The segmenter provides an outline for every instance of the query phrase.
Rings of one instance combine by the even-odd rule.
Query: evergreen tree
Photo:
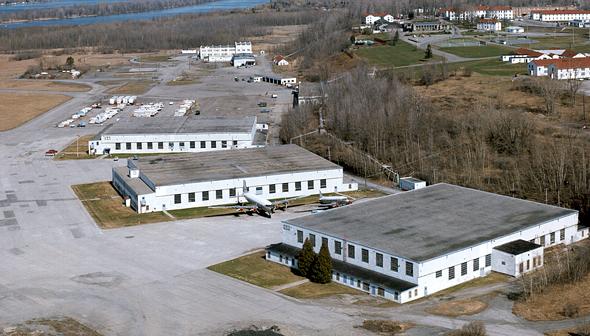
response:
[[[315,259],[315,261],[312,266],[310,280],[317,283],[323,284],[330,283],[332,276],[332,261],[327,244],[322,243],[322,245],[319,253]]]
[[[393,37],[392,42],[393,45],[396,45],[399,40],[399,32],[397,29]]]
[[[425,58],[428,59],[432,58],[433,54],[432,53],[432,49],[430,44],[428,44],[425,52]]]
[[[69,56],[66,60],[66,66],[71,69],[74,65],[74,58],[71,56]]]
[[[311,269],[314,262],[316,258],[316,254],[313,249],[313,247],[309,239],[305,239],[302,249],[299,253],[298,258],[298,267],[300,272],[302,276],[308,277],[311,273]]]

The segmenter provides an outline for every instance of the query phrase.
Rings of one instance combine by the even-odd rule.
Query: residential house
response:
[[[289,63],[282,55],[278,55],[273,58],[273,63],[276,65],[281,66],[285,66],[289,65]]]
[[[590,58],[585,57],[583,58],[564,58],[552,61],[548,66],[548,76],[552,79],[562,80],[575,79],[590,79]]]

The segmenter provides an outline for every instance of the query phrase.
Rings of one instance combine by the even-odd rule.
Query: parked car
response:
[[[258,105],[260,107],[266,107],[267,105],[267,103],[265,102],[259,102]]]
[[[263,113],[269,113],[272,111],[269,109],[261,109],[260,112]]]
[[[45,156],[55,156],[58,152],[58,151],[54,149],[50,149],[45,152]]]

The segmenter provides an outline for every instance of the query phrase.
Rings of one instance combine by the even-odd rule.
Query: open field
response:
[[[102,336],[99,333],[71,318],[67,317],[61,317],[57,318],[44,318],[34,319],[12,326],[3,328],[4,332],[0,332],[0,335],[11,336],[92,336]]]
[[[71,99],[71,97],[63,95],[48,94],[34,93],[36,94],[20,93],[0,93],[0,99],[2,103],[0,106],[0,131],[4,131],[15,128],[36,117],[62,104]]]
[[[366,293],[337,283],[332,282],[325,284],[321,284],[308,282],[297,286],[285,289],[280,291],[283,294],[299,299],[317,299],[331,296],[344,294],[355,295],[367,295]]]
[[[453,64],[452,67],[464,67],[470,69],[474,72],[484,75],[491,76],[512,76],[516,74],[521,75],[525,75],[528,73],[526,64],[510,64],[501,61],[497,59],[485,59],[483,60],[472,61],[466,62]]]
[[[245,38],[245,40],[251,41],[253,45],[253,52],[258,53],[261,51],[270,52],[277,47],[283,44],[288,43],[296,39],[299,34],[308,26],[306,25],[287,25],[285,26],[277,26],[269,27],[270,33],[262,36],[253,36]]]
[[[433,307],[427,308],[426,311],[431,314],[450,317],[456,317],[466,315],[473,315],[481,312],[489,306],[484,301],[474,298],[469,298],[471,299],[455,300],[441,303]]]
[[[86,92],[91,89],[88,85],[81,83],[72,83],[60,82],[41,80],[5,80],[0,82],[0,89],[14,89],[25,90],[48,91],[80,92]]]
[[[590,288],[590,275],[586,275],[582,280],[576,283],[549,286],[543,293],[537,294],[528,300],[520,300],[515,303],[513,309],[513,313],[521,317],[531,321],[563,320],[569,318],[564,312],[567,304],[573,307],[577,310],[576,316],[585,316],[590,314],[590,293],[587,288]]]
[[[489,57],[498,56],[509,53],[512,49],[500,46],[489,44],[488,45],[476,46],[468,46],[450,47],[440,48],[440,50],[446,52],[462,57],[468,58],[472,58]]]
[[[207,267],[208,269],[264,288],[271,288],[303,280],[304,278],[293,273],[290,268],[265,260],[265,251],[250,254],[228,261]]]
[[[364,320],[362,326],[362,328],[373,332],[378,334],[391,335],[395,335],[399,333],[402,333],[413,327],[415,325],[412,323],[387,320]]]
[[[89,214],[91,215],[100,228],[107,229],[159,222],[170,221],[171,219],[162,212],[158,212],[143,214],[139,214],[130,208],[125,207],[123,198],[119,195],[110,182],[98,182],[96,183],[84,184],[71,186],[74,192],[84,205]]]
[[[384,45],[380,45],[369,47],[362,47],[355,51],[355,54],[362,58],[366,59],[369,64],[385,67],[395,67],[404,66],[426,62],[426,60],[424,60],[425,52],[403,41],[399,41],[395,46]],[[433,60],[438,59],[434,55]]]
[[[137,80],[135,81],[127,81],[124,85],[117,87],[111,89],[107,91],[110,94],[117,94],[138,95],[143,94],[149,90],[155,82],[148,80]]]
[[[88,150],[88,142],[94,138],[94,135],[86,135],[78,138],[71,143],[63,149],[56,155],[54,159],[59,160],[64,160],[87,159],[91,159],[96,156],[89,155]]]
[[[477,278],[467,282],[462,283],[458,285],[438,292],[433,295],[439,297],[445,296],[464,289],[482,287],[500,283],[507,282],[512,278],[502,273],[493,272],[488,275],[484,277]]]

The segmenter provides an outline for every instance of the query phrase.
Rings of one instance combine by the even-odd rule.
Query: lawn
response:
[[[36,117],[62,104],[71,99],[69,96],[56,94],[30,93],[12,93],[0,93],[0,100],[2,100],[0,107],[0,131],[5,131],[15,128]]]
[[[71,143],[65,148],[56,155],[54,159],[57,160],[64,160],[87,159],[91,159],[96,157],[89,154],[88,151],[88,142],[93,139],[96,135],[86,135],[78,138]]]
[[[265,252],[256,252],[228,261],[207,267],[208,269],[261,287],[267,288],[271,288],[303,280],[304,278],[293,273],[290,268],[270,261],[265,260]]]
[[[116,228],[158,222],[170,221],[172,219],[161,212],[157,212],[144,214],[139,214],[132,209],[124,206],[123,202],[123,198],[119,195],[110,182],[98,182],[87,184],[73,185],[72,188],[74,192],[84,205],[88,212],[93,218],[99,227],[106,229]]]
[[[109,90],[108,91],[109,94],[117,94],[138,95],[143,94],[151,89],[153,83],[155,82],[148,80],[137,80],[135,81],[130,81],[123,85]]]
[[[438,292],[434,294],[438,297],[445,296],[449,295],[458,291],[470,288],[474,288],[492,285],[509,281],[510,277],[501,273],[496,272],[492,272],[486,276],[477,278],[467,282],[462,283],[458,285]]]
[[[449,53],[462,57],[469,58],[477,58],[498,56],[503,55],[509,53],[512,49],[501,46],[488,44],[489,45],[474,46],[470,46],[450,47],[440,48],[440,50]]]
[[[142,62],[165,62],[170,60],[169,57],[171,56],[167,55],[161,55],[155,54],[153,55],[147,55],[139,57],[138,60]]]
[[[451,65],[454,67],[460,67],[467,68],[475,72],[483,75],[492,76],[512,76],[516,74],[520,75],[524,75],[528,74],[527,65],[525,64],[511,64],[503,62],[498,59],[485,59],[483,60],[471,61],[467,62],[455,63]]]
[[[331,296],[344,294],[357,295],[366,295],[366,293],[347,286],[332,282],[325,284],[321,284],[308,282],[297,286],[285,289],[280,291],[283,294],[300,299],[317,299]]]
[[[360,48],[355,52],[358,56],[367,60],[371,64],[386,67],[394,67],[405,66],[424,62],[425,51],[417,48],[403,41],[399,41],[395,46],[385,45],[380,45],[369,47],[364,47]],[[432,59],[438,59],[435,55]]]

